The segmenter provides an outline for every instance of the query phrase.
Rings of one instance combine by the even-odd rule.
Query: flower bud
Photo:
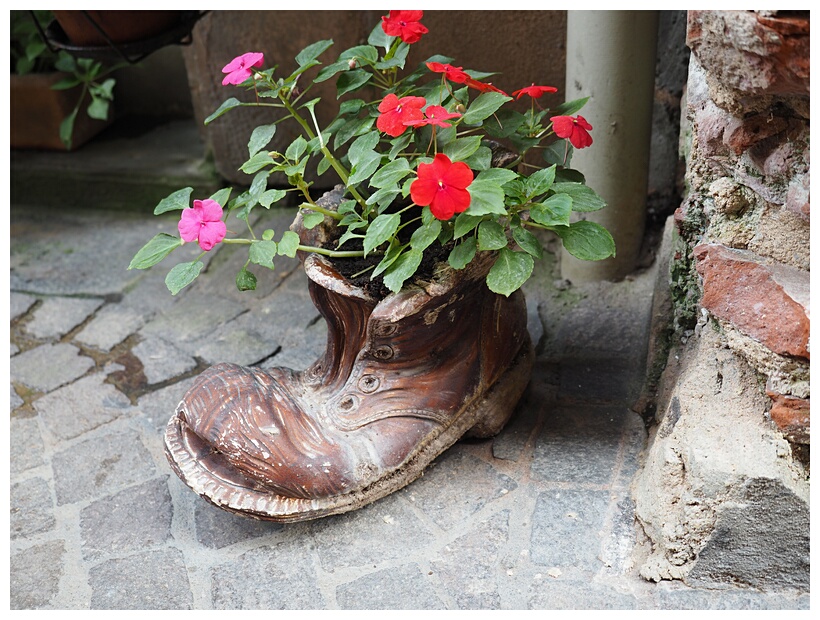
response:
[[[355,69],[358,65],[357,61],[355,58],[351,58],[350,60],[349,58],[348,65],[349,69]]]
[[[463,115],[466,111],[466,107],[462,104],[460,103],[456,105],[455,109],[458,113]]]

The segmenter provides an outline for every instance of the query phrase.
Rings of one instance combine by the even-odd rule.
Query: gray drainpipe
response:
[[[584,218],[600,223],[610,231],[616,243],[616,257],[600,261],[582,261],[563,251],[561,262],[562,277],[576,283],[601,280],[619,280],[635,269],[644,231],[647,193],[658,23],[658,11],[567,11],[566,99],[571,100],[589,95],[590,99],[580,113],[592,126],[593,146],[574,151],[571,167],[584,173],[588,185],[595,189],[608,204],[602,211],[586,214]]]

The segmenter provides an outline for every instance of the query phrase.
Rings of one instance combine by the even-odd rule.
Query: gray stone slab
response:
[[[10,491],[10,523],[11,539],[29,538],[42,533],[52,531],[55,526],[54,506],[50,489],[46,480],[42,478],[33,478],[12,485]]]
[[[13,475],[44,464],[44,445],[36,417],[25,417],[12,416],[10,422],[10,470]]]
[[[586,581],[572,581],[559,578],[555,579],[547,577],[533,583],[530,589],[527,606],[531,610],[539,609],[562,610],[612,610],[635,609],[639,607],[637,599],[633,595],[620,592],[612,586]]]
[[[433,587],[418,565],[413,563],[376,572],[359,578],[349,583],[337,587],[336,598],[341,609],[375,610],[401,610],[444,609],[444,604],[436,594]]]
[[[606,407],[585,407],[577,406],[572,408],[565,407],[547,412],[544,424],[536,441],[531,468],[531,473],[535,479],[544,481],[607,485],[611,483],[618,461],[626,408]]]
[[[197,294],[193,292],[180,298],[167,310],[151,319],[139,332],[143,337],[153,336],[174,344],[191,355],[195,352],[188,343],[208,336],[220,325],[246,311],[246,307],[239,303],[220,297]]]
[[[554,387],[541,385],[534,377],[515,410],[513,416],[502,431],[492,439],[492,452],[494,458],[512,461],[517,461],[522,457],[523,451],[537,426],[543,405],[550,401],[550,394],[554,394]]]
[[[294,610],[327,609],[327,604],[317,585],[316,575],[311,549],[303,540],[295,539],[273,546],[265,546],[248,551],[232,561],[223,563],[212,570],[211,577],[213,608],[218,609],[283,609]]]
[[[188,372],[196,367],[197,361],[188,354],[163,339],[149,337],[132,348],[131,352],[139,359],[143,366],[143,371],[150,385],[163,382]]]
[[[295,327],[286,331],[281,342],[281,350],[273,357],[263,363],[262,367],[270,367],[274,366],[290,368],[296,370],[303,370],[312,364],[324,354],[327,342],[327,327],[325,321],[319,317],[313,317],[317,320],[306,327]]]
[[[10,410],[13,411],[24,404],[24,401],[16,391],[12,385],[10,385]]]
[[[13,320],[25,314],[38,298],[34,296],[11,291],[10,296],[10,320]]]
[[[118,559],[112,559],[90,568],[88,582],[91,589],[91,609],[129,610],[134,609],[192,609],[193,599],[182,553],[177,548],[151,551]]]
[[[602,562],[599,558],[603,541],[602,531],[609,501],[609,492],[564,489],[547,491],[538,495],[532,518],[532,526],[530,554],[533,563],[550,568],[557,568],[566,573],[568,568],[576,568],[590,575],[595,574],[602,566]]]
[[[65,543],[61,540],[55,540],[31,547],[12,555],[10,559],[10,608],[14,610],[47,608],[59,592],[59,583],[64,571],[63,560],[65,553]]]
[[[269,326],[269,320],[262,319],[252,312],[248,312],[231,320],[224,324],[217,327],[210,333],[191,343],[188,349],[195,355],[210,364],[229,362],[246,366],[256,364],[275,353],[280,347],[279,342],[271,337],[271,330]]]
[[[383,562],[402,561],[411,553],[424,548],[434,542],[435,537],[429,529],[402,500],[399,495],[393,494],[359,510],[341,515],[329,517],[310,523],[316,545],[316,551],[323,570],[331,572],[348,567],[372,567]]]
[[[124,291],[140,278],[140,272],[126,269],[138,250],[158,232],[158,223],[164,219],[163,230],[173,226],[172,218],[157,218],[142,214],[90,209],[23,208],[12,205],[11,220],[14,233],[11,237],[11,288],[43,294],[64,295],[82,294],[103,296]]]
[[[286,526],[280,523],[258,520],[242,516],[220,509],[206,501],[200,500],[195,504],[194,513],[194,520],[196,531],[196,539],[200,544],[213,549],[220,549],[230,545],[268,535],[272,533],[282,531]]]
[[[509,477],[500,473],[487,463],[463,451],[460,446],[456,445],[441,456],[426,470],[423,476],[402,491],[421,510],[443,529],[449,530],[463,523],[471,516],[495,500],[516,489],[517,483]]]
[[[56,339],[64,335],[82,323],[103,304],[104,300],[97,298],[47,297],[33,313],[33,318],[25,327],[26,331],[34,337],[42,339],[50,338]]]
[[[55,454],[52,459],[56,494],[58,506],[104,496],[131,484],[151,478],[156,475],[156,469],[151,456],[135,432],[115,432],[107,435],[100,435],[88,440],[76,443]]]
[[[10,356],[13,356],[17,354],[20,350],[19,346],[13,343],[10,343]]]
[[[122,307],[118,304],[106,306],[97,312],[93,319],[80,331],[75,335],[74,340],[85,345],[104,351],[109,351],[115,346],[142,327],[144,323],[144,318],[142,314],[134,310]]]
[[[617,576],[624,575],[634,567],[633,553],[634,555],[637,539],[634,502],[629,495],[625,495],[618,502],[611,516],[611,524],[608,536],[605,540],[601,554],[601,559],[605,567],[605,572],[610,575]]]
[[[48,392],[60,386],[79,378],[94,366],[94,360],[80,354],[80,350],[72,345],[63,343],[49,344],[42,345],[19,354],[11,358],[11,379],[41,392]]]
[[[137,409],[140,415],[145,419],[158,431],[163,433],[178,404],[184,395],[194,383],[197,378],[191,377],[152,392],[147,393],[138,400]]]
[[[105,375],[98,373],[90,375],[46,395],[34,402],[34,406],[48,431],[61,440],[71,439],[131,412],[130,400],[112,385],[105,382]]]
[[[638,399],[643,381],[643,364],[639,362],[631,362],[616,358],[612,359],[601,358],[596,360],[566,359],[561,362],[559,396],[560,402],[583,403],[598,401],[602,403],[621,403],[632,404]]]
[[[122,555],[163,544],[171,539],[172,504],[166,477],[142,483],[107,497],[102,498],[92,503],[81,511],[79,521],[83,558],[94,562],[105,556]]]
[[[490,518],[470,528],[467,534],[456,539],[440,550],[430,563],[432,569],[460,609],[501,609],[501,598],[497,579],[499,573],[500,551],[509,540],[509,511],[501,511]]]

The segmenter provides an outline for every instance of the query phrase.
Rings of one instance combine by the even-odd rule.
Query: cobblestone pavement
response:
[[[132,255],[155,233],[174,228],[174,219],[123,211],[61,209],[56,198],[53,205],[11,207],[11,313],[10,603],[12,609],[394,609],[808,609],[810,597],[739,589],[709,590],[642,581],[636,571],[646,544],[635,524],[629,487],[647,437],[642,419],[630,409],[641,388],[654,275],[652,271],[620,283],[568,287],[556,280],[549,260],[527,287],[530,327],[539,352],[531,385],[510,425],[493,440],[458,442],[409,487],[354,513],[290,525],[259,522],[220,511],[195,495],[171,473],[163,453],[163,429],[181,395],[204,368],[219,361],[300,368],[314,360],[324,347],[325,324],[309,300],[305,277],[296,260],[280,260],[275,271],[259,275],[259,291],[240,294],[231,283],[244,258],[228,246],[210,253],[205,275],[173,298],[162,282],[173,261],[191,260],[197,250],[186,247],[157,268],[143,272],[125,271]],[[293,213],[272,210],[265,226],[282,231]]]

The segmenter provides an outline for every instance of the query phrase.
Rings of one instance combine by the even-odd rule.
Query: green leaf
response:
[[[380,169],[371,177],[369,185],[376,188],[383,188],[397,184],[402,179],[412,172],[406,159],[402,158],[391,161]]]
[[[504,201],[504,193],[497,183],[488,180],[476,179],[467,188],[471,196],[471,201],[466,213],[473,216],[492,214],[504,215],[507,213]]]
[[[476,238],[472,236],[467,238],[462,242],[455,246],[450,253],[448,260],[449,265],[454,269],[458,270],[462,269],[471,262],[475,255],[477,250]]]
[[[334,138],[334,149],[338,149],[354,136],[359,136],[369,131],[375,121],[375,117],[367,117],[363,118],[354,118],[347,122],[339,129]]]
[[[67,148],[71,148],[74,124],[78,112],[78,108],[75,108],[71,113],[64,118],[60,125],[59,131],[60,139]]]
[[[478,228],[478,248],[481,250],[496,250],[507,247],[508,241],[503,227],[497,222],[493,220],[486,220],[481,222]]]
[[[110,101],[113,100],[113,89],[116,84],[116,80],[113,78],[108,78],[98,85],[94,90],[98,95],[107,99]]]
[[[392,214],[382,214],[377,216],[371,223],[367,230],[364,240],[363,248],[366,256],[371,251],[394,236],[400,223],[400,216],[397,212]]]
[[[366,202],[367,205],[378,205],[378,212],[382,212],[388,206],[392,203],[396,196],[397,196],[401,193],[397,186],[394,185],[379,189],[368,198]]]
[[[410,49],[409,45],[404,43],[400,43],[391,59],[375,63],[374,68],[379,71],[396,67],[403,69],[405,65],[406,59]]]
[[[467,212],[463,212],[457,216],[454,225],[454,238],[459,238],[475,229],[483,219],[481,216],[472,216]]]
[[[374,151],[369,151],[364,156],[357,164],[352,167],[351,174],[348,180],[348,186],[357,184],[371,177],[377,170],[381,162],[381,155]]]
[[[490,116],[506,102],[513,99],[497,92],[483,93],[472,102],[463,117],[463,122],[470,125],[479,123]]]
[[[210,199],[216,202],[224,208],[229,200],[232,188],[229,187],[219,190],[210,196]]]
[[[483,182],[490,182],[498,186],[502,186],[514,179],[518,178],[518,173],[512,170],[501,168],[491,168],[478,174],[477,179]]]
[[[79,79],[73,76],[69,76],[62,79],[56,83],[51,86],[51,90],[67,90],[75,87],[82,83]],[[17,73],[21,73],[18,69]]]
[[[159,215],[169,211],[185,209],[190,205],[190,198],[193,191],[193,187],[187,187],[176,191],[160,201],[154,209],[154,215]]]
[[[272,204],[281,200],[286,194],[286,190],[276,189],[265,190],[260,196],[258,200],[259,204],[266,208],[270,208]]]
[[[204,124],[206,125],[225,113],[231,109],[243,105],[238,99],[231,97],[222,103],[217,110],[205,119]]]
[[[92,96],[92,100],[87,109],[87,113],[90,118],[101,120],[106,120],[108,116],[109,105],[109,101],[104,99]]]
[[[303,49],[295,58],[296,62],[300,67],[306,65],[317,58],[322,53],[329,48],[333,44],[333,40],[321,40],[310,45]]]
[[[507,248],[502,248],[493,266],[486,277],[487,286],[493,292],[507,296],[519,289],[530,276],[534,266],[533,258],[528,253],[522,252],[515,252]]]
[[[304,228],[310,230],[321,223],[324,219],[325,216],[321,213],[310,211],[305,211],[302,215],[302,220]]]
[[[584,260],[600,260],[615,256],[616,252],[614,241],[610,233],[602,226],[594,222],[582,220],[573,223],[566,227],[558,227],[553,230],[561,237],[564,246],[569,253],[577,258]]]
[[[248,144],[249,158],[251,158],[259,152],[260,150],[268,145],[275,133],[277,124],[273,123],[272,124],[259,126],[254,129],[252,133]]]
[[[452,162],[463,161],[475,153],[481,145],[481,136],[468,136],[470,137],[461,138],[451,141],[442,148],[442,152],[450,158]]]
[[[371,32],[368,38],[367,43],[375,47],[382,47],[387,52],[396,38],[386,34],[383,29],[381,21],[379,22]]]
[[[572,206],[572,200],[567,194],[556,194],[541,203],[534,205],[530,208],[530,216],[533,221],[539,224],[550,227],[559,226],[565,226],[569,225]]]
[[[272,229],[267,229],[263,232],[262,236],[262,240],[267,241],[272,240],[276,232]]]
[[[567,140],[560,139],[548,145],[547,145],[543,152],[543,158],[548,164],[552,164],[560,166],[566,166],[570,165],[573,149]]]
[[[517,226],[512,229],[513,237],[519,247],[535,258],[542,259],[543,253],[541,244],[536,236],[524,228]]]
[[[556,166],[554,165],[548,168],[539,170],[527,177],[525,183],[528,196],[539,196],[545,194],[551,187],[555,179]]]
[[[128,269],[146,269],[156,264],[162,260],[173,250],[183,245],[183,241],[178,237],[170,235],[166,233],[159,233],[140,249],[129,264]]]
[[[423,254],[421,250],[412,249],[407,252],[403,253],[385,272],[383,280],[388,289],[395,293],[401,289],[405,281],[414,275],[421,262]]]
[[[572,210],[580,212],[588,212],[600,210],[606,206],[606,202],[591,188],[581,183],[554,183],[551,189],[558,194],[566,194],[572,198]]]
[[[172,295],[176,295],[182,289],[193,282],[198,276],[204,266],[200,260],[178,264],[170,270],[165,279],[165,283]]]
[[[268,151],[263,151],[257,153],[244,163],[239,169],[248,174],[254,174],[266,166],[275,163]]]
[[[326,66],[321,69],[313,81],[317,83],[325,81],[341,72],[350,70],[350,68],[347,60],[335,62]]]
[[[298,234],[292,231],[287,231],[283,234],[278,246],[277,251],[279,255],[287,256],[291,258],[295,257],[300,241]]]
[[[557,107],[554,112],[549,115],[551,116],[567,116],[572,115],[579,111],[588,101],[590,97],[585,97],[583,98],[565,102]]]
[[[351,145],[348,152],[348,157],[352,165],[354,166],[366,157],[369,158],[375,147],[379,142],[380,137],[378,131],[372,131],[357,138]]]
[[[291,161],[298,161],[307,148],[307,141],[300,134],[287,148],[285,155],[286,158]]]
[[[382,259],[372,272],[371,278],[374,278],[380,275],[396,261],[406,247],[394,239],[389,246]]]
[[[255,275],[244,267],[237,273],[235,282],[238,290],[243,292],[256,289],[257,279]]]
[[[431,245],[438,237],[441,231],[441,222],[437,219],[433,218],[416,229],[413,233],[410,240],[410,246],[414,249],[422,251]]]
[[[337,99],[348,93],[356,90],[368,82],[373,77],[370,72],[360,69],[356,69],[340,74],[336,82],[337,90]]]
[[[249,258],[252,263],[272,269],[274,269],[273,260],[277,253],[277,244],[273,241],[267,241],[263,240],[252,242],[249,249]]]
[[[518,128],[522,126],[525,121],[524,115],[517,111],[509,109],[498,110],[493,116],[487,118],[483,126],[489,136],[497,138],[505,138],[515,133]]]
[[[379,54],[377,49],[372,45],[360,45],[348,49],[342,52],[339,57],[339,61],[344,61],[346,62],[353,58],[359,59],[363,59],[370,63],[374,63],[378,60]]]
[[[463,160],[471,169],[479,171],[485,171],[491,169],[492,159],[492,152],[490,148],[482,145],[469,157]]]

